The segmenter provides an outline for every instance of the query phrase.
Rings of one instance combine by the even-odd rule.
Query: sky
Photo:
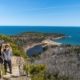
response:
[[[80,0],[0,0],[0,25],[4,25],[2,26],[7,25],[5,26],[9,25],[12,26],[10,25],[15,26],[80,26]]]

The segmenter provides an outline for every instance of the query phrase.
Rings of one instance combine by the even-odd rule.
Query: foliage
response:
[[[11,43],[10,42],[10,46],[13,48],[11,49],[18,49],[18,45]]]
[[[11,48],[12,46],[13,55],[18,56],[20,56],[24,58],[24,59],[28,59],[28,58],[27,54],[23,51],[20,50],[18,46],[19,45],[13,44],[15,43],[10,43]]]
[[[27,45],[30,43],[31,44],[35,43],[39,43],[46,39],[50,39],[53,40],[55,38],[61,37],[65,37],[65,34],[57,33],[48,33],[34,32],[23,32],[25,33],[18,34],[11,36],[14,40],[15,43],[18,44],[19,47]]]
[[[59,46],[57,45],[51,45],[51,48],[55,48]]]
[[[38,54],[33,54],[32,57],[36,57],[35,58],[39,56],[41,53],[36,53]]]
[[[69,76],[62,75],[62,76],[57,72],[55,73],[45,73],[44,80],[70,80]]]
[[[2,65],[2,75],[5,75],[5,70],[3,64]]]
[[[30,72],[30,73],[32,80],[43,80],[44,78],[44,73],[46,69],[46,66],[42,64],[40,65],[31,65],[26,67],[26,65],[24,65],[24,69],[26,72],[26,73]]]
[[[28,66],[24,65],[24,69],[26,72],[26,73],[30,72],[30,73],[32,80],[70,80],[70,77],[68,76],[62,75],[61,76],[59,72],[53,73],[55,72],[52,73],[46,72],[46,66],[42,64],[40,65],[32,65]]]
[[[44,46],[46,47],[43,47],[43,51],[46,51],[48,48],[48,46]]]
[[[11,48],[12,48],[13,55],[18,56],[20,56],[26,59],[28,58],[28,57],[24,51],[21,51],[21,50],[18,45],[15,44],[13,38],[11,38],[11,37],[0,34],[0,39],[1,39],[5,40],[3,41],[6,42],[10,43]]]
[[[21,55],[24,59],[28,60],[28,58],[27,54],[23,51],[21,51]]]
[[[19,50],[17,45],[12,43],[10,43],[10,45],[12,48],[13,55],[20,56],[20,50]]]
[[[19,34],[13,36],[17,37],[15,36],[19,37],[23,36],[23,37],[27,36],[29,37],[36,36],[41,37],[52,36],[56,36],[54,37],[59,36],[57,37],[61,36],[65,36],[65,34],[57,33],[47,33],[35,32],[26,32]]]
[[[0,39],[2,39],[6,42],[14,42],[13,38],[11,38],[11,37],[0,34]]]

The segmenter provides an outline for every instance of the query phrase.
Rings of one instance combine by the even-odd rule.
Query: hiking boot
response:
[[[9,73],[12,74],[12,72]]]

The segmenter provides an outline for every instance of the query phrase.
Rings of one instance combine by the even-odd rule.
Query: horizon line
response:
[[[57,25],[0,25],[0,27],[4,27],[9,26],[7,27],[15,26],[19,27],[17,26],[23,27],[21,26],[26,27],[42,27],[40,26],[47,27],[80,27],[80,26],[67,25],[59,25],[61,26]]]

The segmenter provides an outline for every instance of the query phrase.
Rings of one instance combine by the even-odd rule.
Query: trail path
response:
[[[19,64],[19,60],[21,62],[19,59],[18,61],[19,57],[14,57],[16,56],[12,57],[12,74],[9,73],[9,69],[8,68],[7,74],[3,76],[3,80],[30,80],[32,79],[26,76],[20,76],[20,70],[18,62]]]
[[[6,75],[2,76],[5,78],[15,77],[19,77],[20,75],[18,66],[13,66],[12,70],[12,74],[9,73],[9,70]]]

